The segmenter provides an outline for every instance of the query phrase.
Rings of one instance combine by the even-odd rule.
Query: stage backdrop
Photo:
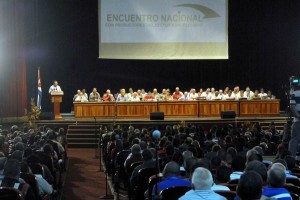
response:
[[[227,22],[228,14],[227,0],[150,0],[99,0],[99,58],[129,59],[228,59],[228,39]]]

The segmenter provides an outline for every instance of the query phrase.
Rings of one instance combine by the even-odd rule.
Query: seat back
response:
[[[215,191],[215,192],[224,197],[228,200],[234,200],[234,199],[236,196],[236,192],[234,191]]]
[[[300,187],[300,180],[297,178],[286,178],[286,183],[289,183],[294,185]]]
[[[0,199],[15,200],[23,200],[23,197],[21,193],[17,190],[13,188],[0,187]]]
[[[28,164],[30,168],[31,169],[33,174],[41,174],[45,179],[45,175],[44,168],[41,164],[34,163],[30,163]]]
[[[300,192],[300,187],[298,186],[286,184],[285,186],[284,184],[284,188],[286,189],[291,193],[298,194],[299,196]]]
[[[49,169],[52,175],[54,176],[55,174],[55,169],[53,159],[52,157],[48,155],[43,152],[35,152],[35,154],[39,157],[42,164],[46,165]]]
[[[27,173],[22,173],[24,172],[20,173],[20,177],[27,183],[29,184],[32,190],[36,196],[37,198],[39,195],[39,189],[37,181],[35,175]]]
[[[144,163],[142,162],[144,161],[136,161],[138,162],[133,162],[130,167],[128,175],[129,177],[133,174],[132,173],[136,167]]]
[[[149,178],[148,187],[148,199],[151,200],[152,198],[152,194],[153,186],[160,181],[160,177],[156,176],[158,175],[153,175]]]
[[[162,198],[162,200],[165,200],[178,199],[191,189],[191,187],[185,186],[176,186],[174,187],[169,187],[161,191],[160,194]]]
[[[158,171],[156,168],[143,168],[145,169],[140,169],[138,172],[137,180],[137,184],[135,188],[134,189],[134,193],[136,198],[134,199],[143,199],[144,195],[144,192],[147,190],[148,186],[149,178],[153,175],[154,175],[159,172]]]

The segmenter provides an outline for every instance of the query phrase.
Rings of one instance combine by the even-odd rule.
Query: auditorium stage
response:
[[[265,117],[261,116],[249,117],[237,117],[233,118],[223,119],[219,116],[220,117],[175,117],[177,118],[171,117],[165,117],[164,120],[150,120],[150,118],[136,118],[132,119],[128,118],[75,118],[72,113],[61,113],[63,120],[37,120],[35,124],[43,125],[54,126],[52,125],[61,126],[76,125],[81,124],[94,126],[92,125],[110,125],[114,124],[127,125],[135,125],[139,127],[142,126],[151,127],[149,126],[161,125],[192,124],[206,126],[210,126],[214,124],[218,125],[231,123],[235,124],[239,124],[247,122],[260,122],[264,127],[268,123],[273,122],[279,126],[283,126],[286,122],[288,120],[288,116],[285,114],[280,114],[280,116],[271,116]]]

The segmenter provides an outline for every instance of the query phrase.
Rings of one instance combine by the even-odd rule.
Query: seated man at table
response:
[[[180,90],[178,86],[177,88],[176,86],[175,91],[172,96],[173,98],[173,100],[179,100],[180,97],[184,95],[183,94]]]
[[[96,88],[93,88],[93,89],[89,96],[89,101],[92,102],[97,102],[101,101],[101,97],[99,93],[98,93]]]
[[[188,93],[186,90],[183,95],[177,100],[182,101],[186,101],[190,100],[188,94]]]
[[[152,95],[153,95],[156,100],[160,100],[160,94],[158,92],[156,88],[154,88],[153,91]]]
[[[125,89],[121,89],[120,92],[120,93],[117,98],[117,101],[127,101],[128,99],[126,95],[126,93]]]
[[[140,101],[140,97],[138,96],[137,92],[134,92],[130,98],[129,97],[128,101],[134,101],[135,102]]]
[[[75,94],[73,98],[73,103],[79,95],[81,91],[81,90],[78,89],[76,94]]]
[[[201,96],[199,97],[204,97],[208,100],[212,99],[211,98],[211,95],[210,88],[207,88],[205,92],[202,92]]]
[[[105,101],[115,101],[114,96],[112,95],[110,90],[108,89],[107,89],[105,94],[103,95],[102,100]]]
[[[189,100],[196,100],[198,98],[198,94],[197,94],[195,89],[193,88],[191,88],[189,95]]]
[[[146,101],[151,101],[155,100],[154,96],[152,95],[151,91],[147,91],[149,92],[144,96],[143,100]]]
[[[82,92],[81,91],[77,97],[76,96],[75,102],[88,102],[88,101],[85,96],[84,96]]]
[[[249,86],[247,86],[245,92],[244,91],[244,95],[249,101],[251,99],[254,93],[251,91]]]
[[[263,99],[267,97],[267,93],[264,92],[264,88],[262,88],[261,87],[260,92],[258,95]]]

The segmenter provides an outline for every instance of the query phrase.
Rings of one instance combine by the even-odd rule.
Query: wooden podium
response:
[[[62,120],[62,117],[60,113],[60,103],[62,102],[62,98],[64,93],[61,90],[60,92],[56,91],[52,91],[51,94],[51,102],[53,103],[54,109],[54,116],[55,120]]]

